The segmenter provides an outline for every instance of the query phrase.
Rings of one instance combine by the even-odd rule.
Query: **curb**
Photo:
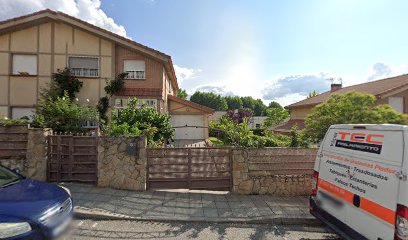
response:
[[[317,226],[321,224],[317,219],[310,215],[302,214],[305,216],[299,217],[291,217],[278,215],[270,217],[256,218],[249,219],[247,218],[237,218],[213,219],[197,217],[198,218],[175,218],[171,219],[167,218],[149,217],[135,217],[126,215],[107,212],[103,211],[82,209],[83,208],[75,208],[74,215],[77,219],[85,219],[98,220],[113,221],[117,220],[136,221],[173,222],[194,223],[225,223],[238,224],[236,223],[245,224],[264,224],[287,225],[298,225]]]

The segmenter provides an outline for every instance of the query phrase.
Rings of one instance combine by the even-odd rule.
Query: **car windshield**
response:
[[[21,176],[6,168],[0,165],[0,187],[6,187],[14,183],[19,182],[22,178]]]

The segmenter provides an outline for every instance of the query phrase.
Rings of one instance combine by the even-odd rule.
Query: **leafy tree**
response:
[[[243,105],[241,98],[237,96],[227,96],[226,98],[225,96],[226,103],[227,101],[228,109],[228,110],[232,110],[241,109]]]
[[[201,92],[197,91],[191,96],[190,101],[212,108],[218,111],[224,111],[228,109],[228,107],[227,103],[225,99],[219,95],[213,93],[205,92]]]
[[[227,112],[227,116],[235,123],[242,123],[245,121],[249,121],[253,114],[252,110],[250,109],[240,108],[242,109],[236,110],[238,111],[232,110],[228,110]]]
[[[253,113],[254,111],[254,116],[261,116],[265,115],[265,114],[267,107],[263,102],[261,99],[258,99],[254,101],[254,106]]]
[[[166,114],[162,115],[154,109],[144,105],[139,109],[137,105],[138,99],[132,98],[126,107],[112,112],[112,121],[108,125],[106,129],[106,133],[111,136],[137,136],[142,134],[146,136],[148,141],[149,145],[161,144],[170,139],[174,136],[174,131],[170,123],[169,117]]]
[[[282,107],[278,102],[274,101],[273,101],[269,103],[268,108],[282,108]]]
[[[254,104],[255,106],[254,99],[252,97],[248,96],[246,97],[241,97],[241,100],[243,104],[243,108],[255,109],[254,108]]]
[[[267,127],[269,127],[283,123],[288,117],[289,119],[289,111],[283,108],[268,108],[266,111],[266,115],[267,117],[264,122],[264,126]]]
[[[76,133],[85,131],[81,125],[86,121],[98,121],[98,114],[95,108],[90,107],[86,106],[81,106],[74,100],[70,99],[67,90],[63,97],[50,98],[46,99],[41,99],[36,109],[36,114],[34,115],[33,126],[38,127],[47,127],[52,129],[57,132],[69,132]]]
[[[184,99],[186,100],[188,96],[188,95],[186,91],[187,90],[182,89],[179,89],[178,93],[177,91],[177,97],[182,98],[180,99]]]
[[[314,90],[308,94],[307,99],[314,97],[320,94],[315,90]]]
[[[322,140],[329,127],[334,124],[356,124],[360,123],[375,124],[391,123],[396,124],[407,124],[407,115],[397,112],[389,104],[380,105],[376,105],[376,100],[375,96],[368,94],[356,92],[348,92],[343,94],[335,94],[331,95],[327,102],[317,105],[307,117],[305,121],[306,126],[305,133],[313,140],[317,142]]]
[[[223,116],[219,122],[215,122],[211,123],[211,127],[221,130],[218,135],[218,138],[220,138],[224,144],[231,146],[256,148],[263,147],[268,147],[287,146],[289,143],[289,138],[285,136],[280,136],[271,134],[271,133],[267,136],[259,136],[254,134],[251,130],[246,119],[241,123],[236,123],[231,119],[227,116]]]
[[[52,74],[52,80],[50,83],[48,88],[42,90],[41,94],[41,98],[47,99],[50,98],[55,99],[58,97],[64,97],[65,92],[70,99],[74,99],[77,92],[79,92],[83,85],[83,82],[79,81],[77,78],[72,75],[69,68],[65,68],[62,70],[58,69],[57,72]]]

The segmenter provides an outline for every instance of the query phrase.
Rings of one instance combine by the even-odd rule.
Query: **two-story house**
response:
[[[298,129],[303,129],[305,126],[305,119],[308,114],[311,113],[312,109],[319,104],[327,101],[330,95],[345,93],[349,91],[356,91],[374,95],[377,99],[376,104],[389,104],[397,111],[404,113],[408,113],[408,74],[379,80],[378,80],[346,87],[342,87],[342,84],[338,83],[331,84],[331,90],[318,95],[292,104],[286,107],[290,112],[290,119],[286,122],[280,125],[273,127],[272,130],[279,133],[287,134],[291,131],[292,127],[297,126]]]
[[[176,129],[176,139],[204,139],[208,137],[208,115],[214,111],[209,108],[175,97],[179,88],[171,57],[163,53],[63,13],[50,10],[44,10],[32,14],[7,20],[0,22],[0,115],[12,118],[19,118],[32,115],[41,92],[51,80],[52,74],[61,69],[68,67],[77,78],[83,82],[83,87],[77,95],[80,103],[84,104],[95,105],[101,97],[105,96],[104,88],[108,80],[114,79],[116,75],[124,72],[128,73],[124,88],[111,99],[111,107],[120,108],[126,106],[129,97],[137,97],[140,103],[155,108],[160,112],[169,114],[173,125]],[[186,126],[200,126],[198,127],[184,127]]]

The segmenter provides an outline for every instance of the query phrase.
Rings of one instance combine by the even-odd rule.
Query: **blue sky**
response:
[[[123,26],[126,31],[126,35],[136,41],[171,55],[176,66],[181,87],[192,93],[197,89],[217,92],[226,95],[249,95],[266,101],[277,100],[284,105],[300,100],[313,90],[321,92],[328,90],[330,83],[329,78],[342,78],[344,85],[349,85],[401,74],[408,72],[408,33],[406,25],[408,21],[408,1],[376,0],[312,0],[282,1],[261,0],[255,1],[243,0],[103,0],[59,0],[69,7],[72,1],[77,5],[77,10],[67,7],[51,6],[68,13],[73,12],[83,19],[102,12],[114,20],[115,29]],[[88,4],[95,8],[97,13],[84,17],[81,11]],[[51,1],[37,0],[44,6],[50,7]],[[1,3],[18,2],[23,0],[0,0]],[[103,25],[106,21],[96,22]]]

